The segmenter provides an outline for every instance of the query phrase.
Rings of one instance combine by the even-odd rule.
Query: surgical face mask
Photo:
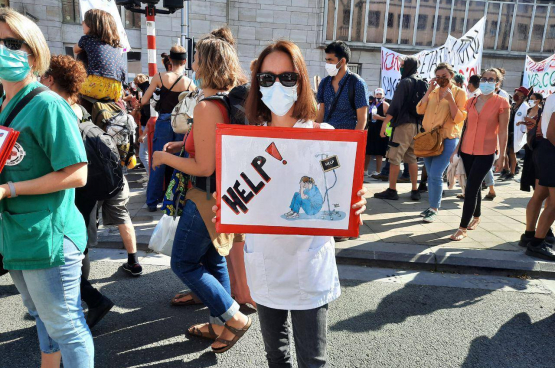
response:
[[[337,75],[339,70],[338,66],[335,64],[330,64],[326,63],[325,66],[325,68],[329,76],[333,77]]]
[[[0,79],[9,82],[19,82],[25,79],[30,72],[31,68],[28,62],[28,54],[23,51],[15,51],[7,49],[4,45],[0,45]]]
[[[537,100],[529,100],[529,103],[528,101],[530,108],[531,108],[535,107],[537,103]]]
[[[404,67],[400,67],[399,71],[401,75],[403,75],[404,69]]]
[[[192,76],[193,82],[194,83],[196,87],[200,89],[201,87],[202,83],[201,79],[197,79],[196,76],[196,72],[193,72]]]
[[[297,86],[285,87],[277,80],[271,87],[260,87],[260,91],[262,95],[262,102],[269,108],[271,112],[278,116],[284,116],[291,108],[297,100]]]
[[[480,85],[480,89],[484,95],[488,95],[494,92],[496,88],[496,83],[492,82],[481,82]]]

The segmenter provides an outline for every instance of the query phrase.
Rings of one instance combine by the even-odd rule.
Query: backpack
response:
[[[91,112],[92,118],[92,122],[99,127],[104,130],[106,130],[106,121],[123,110],[113,101],[108,101],[98,100],[93,103]]]
[[[250,84],[248,83],[243,85],[237,86],[230,90],[227,94],[223,93],[219,93],[213,96],[204,98],[204,100],[210,100],[221,101],[228,111],[230,119],[230,124],[241,125],[249,125],[249,123],[245,113],[244,105],[250,89]]]
[[[87,184],[78,190],[82,190],[91,198],[97,200],[105,200],[111,198],[123,188],[123,172],[120,163],[120,158],[118,150],[112,138],[106,133],[92,122],[91,117],[81,105],[83,112],[83,118],[79,124],[79,128],[81,133],[86,152],[88,164]]]
[[[134,151],[135,137],[137,126],[133,117],[124,111],[120,111],[120,112],[105,120],[105,130],[108,135],[112,137],[117,147],[121,161],[124,166],[128,166],[130,158],[136,153]]]
[[[198,100],[200,93],[199,89],[194,91],[186,91],[182,92],[179,96],[179,101],[173,110],[171,116],[171,125],[174,132],[178,134],[184,134],[188,132],[190,127],[192,123],[194,109],[198,103]]]
[[[410,101],[406,104],[404,110],[417,120],[418,124],[421,124],[423,115],[417,114],[416,107],[420,101],[426,93],[428,89],[428,83],[419,77],[415,77],[414,75],[407,78],[413,81],[412,83],[410,95],[411,97]]]

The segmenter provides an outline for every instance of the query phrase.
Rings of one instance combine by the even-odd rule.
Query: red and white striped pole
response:
[[[155,29],[155,6],[146,6],[146,17],[147,39],[147,53],[148,67],[149,77],[153,77],[157,72],[156,44]]]

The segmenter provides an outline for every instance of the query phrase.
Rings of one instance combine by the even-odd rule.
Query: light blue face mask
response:
[[[496,87],[496,83],[494,82],[481,82],[480,84],[480,88],[481,92],[485,95],[488,95],[494,92]]]
[[[202,82],[201,79],[197,79],[196,76],[196,72],[193,72],[192,76],[193,82],[198,89],[201,89]]]
[[[297,85],[290,87],[283,86],[280,82],[276,81],[271,87],[260,87],[260,91],[262,95],[262,101],[270,110],[272,112],[278,116],[284,116],[291,108],[297,100]]]
[[[30,72],[31,68],[28,62],[28,54],[23,51],[15,51],[7,49],[4,45],[0,45],[0,79],[9,82],[19,82],[25,79]]]

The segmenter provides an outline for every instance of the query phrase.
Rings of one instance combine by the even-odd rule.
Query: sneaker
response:
[[[137,277],[141,275],[143,271],[142,266],[138,263],[131,265],[127,262],[122,265],[122,269],[130,274],[135,277]]]
[[[411,199],[417,201],[421,199],[421,195],[419,191],[417,190],[412,190],[411,193]]]
[[[111,300],[104,296],[103,295],[103,300],[97,307],[93,308],[89,308],[87,315],[86,322],[89,328],[92,329],[98,322],[104,318],[109,311],[113,308],[114,304]]]
[[[507,175],[503,177],[502,181],[509,181],[514,179],[515,177],[515,175],[513,174],[509,174],[511,173],[507,174]]]
[[[409,183],[411,182],[410,177],[406,178],[407,177],[401,177],[398,179],[398,183]]]
[[[372,174],[371,177],[372,178],[376,180],[388,181],[386,180],[388,180],[388,176],[381,174]]]
[[[421,217],[425,217],[427,216],[429,211],[431,211],[431,208],[429,208],[427,209],[422,212],[421,212],[419,216]]]
[[[534,236],[528,237],[527,238],[526,234],[522,234],[520,238],[520,240],[518,244],[521,247],[526,248],[529,243],[533,240]]]
[[[555,261],[555,251],[550,244],[545,241],[537,246],[532,246],[530,243],[527,247],[526,254],[532,257],[543,259],[546,260]]]
[[[368,174],[368,176],[372,177],[380,175],[380,173],[376,171],[371,172],[373,173]]]
[[[423,218],[423,222],[428,223],[433,223],[437,217],[438,216],[438,212],[435,211],[430,209],[427,214],[428,215]]]
[[[394,200],[398,200],[399,198],[397,191],[389,188],[384,191],[379,193],[375,193],[374,196],[376,198],[381,199]]]

